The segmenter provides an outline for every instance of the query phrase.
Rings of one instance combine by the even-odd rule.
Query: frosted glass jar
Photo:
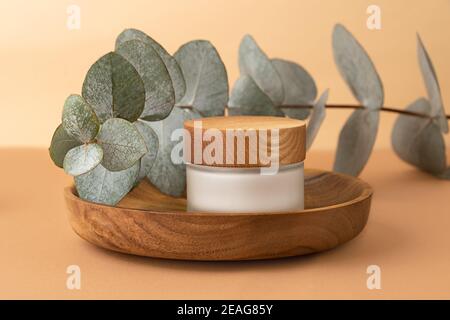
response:
[[[304,167],[303,163],[305,156],[305,123],[295,119],[272,117],[235,116],[231,117],[217,117],[186,121],[185,151],[188,211],[240,213],[238,212],[273,212],[300,211],[304,209]]]
[[[279,172],[273,175],[262,175],[259,168],[226,168],[186,164],[188,211],[231,212],[255,212],[298,211],[304,209],[304,172],[303,163],[281,166]]]

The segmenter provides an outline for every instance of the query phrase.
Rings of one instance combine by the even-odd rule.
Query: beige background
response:
[[[330,101],[334,103],[355,102],[338,73],[333,61],[331,47],[331,32],[335,23],[341,22],[351,30],[371,55],[384,83],[386,94],[386,105],[403,107],[425,93],[416,57],[416,31],[420,32],[434,62],[443,92],[444,104],[450,105],[450,59],[450,42],[446,40],[450,22],[450,0],[418,0],[375,1],[355,0],[295,0],[216,0],[88,1],[82,0],[64,1],[48,0],[32,1],[16,0],[0,2],[1,27],[0,32],[1,89],[0,102],[3,121],[0,127],[0,146],[48,146],[53,130],[58,124],[63,102],[70,93],[79,93],[84,76],[91,64],[103,54],[113,49],[115,37],[126,27],[140,28],[156,39],[172,53],[182,44],[193,39],[206,38],[218,48],[228,70],[230,85],[238,77],[237,54],[239,42],[245,33],[252,34],[269,56],[293,60],[304,66],[314,77],[320,91],[330,87]],[[330,111],[314,147],[318,149],[334,149],[339,131],[350,111]],[[379,32],[366,29],[367,6],[374,3],[382,9],[382,28]],[[67,16],[66,9],[69,4],[78,4],[81,9],[81,30],[70,30],[66,28]],[[390,146],[389,137],[394,116],[384,114],[376,148]]]

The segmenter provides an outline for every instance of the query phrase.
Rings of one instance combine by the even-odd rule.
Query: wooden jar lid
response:
[[[254,116],[231,116],[229,117],[214,117],[189,120],[183,124],[189,135],[185,139],[185,147],[184,154],[186,162],[195,164],[219,167],[265,167],[270,166],[277,160],[279,165],[285,165],[302,162],[305,158],[305,140],[306,134],[304,121],[282,117]]]

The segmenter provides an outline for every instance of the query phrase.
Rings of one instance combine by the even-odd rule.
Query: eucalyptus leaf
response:
[[[118,48],[121,44],[130,40],[139,40],[144,42],[150,44],[153,48],[159,55],[163,61],[170,75],[175,93],[175,101],[178,102],[181,100],[185,93],[186,87],[183,75],[181,70],[178,64],[174,58],[157,42],[149,36],[143,32],[139,30],[135,29],[126,29],[117,37],[116,42],[116,48]]]
[[[317,87],[312,77],[303,67],[293,62],[280,59],[272,59],[272,63],[279,75],[283,86],[284,98],[282,105],[312,105],[317,97]],[[310,110],[306,108],[282,108],[282,110],[288,117],[303,120],[309,116]]]
[[[261,90],[250,76],[244,75],[239,78],[236,82],[231,93],[228,111],[230,115],[256,115],[279,116],[284,116],[283,112],[280,109],[275,107],[271,99]]]
[[[329,92],[328,88],[320,97],[314,105],[311,117],[308,123],[306,130],[306,148],[308,151],[319,131],[320,127],[322,123],[325,118],[326,112],[326,103],[328,99]]]
[[[344,26],[337,24],[334,29],[333,34],[333,42],[332,40],[334,59],[336,64],[342,76],[351,90],[355,98],[364,106],[372,110],[379,109],[383,106],[384,98],[383,85],[373,63],[364,49],[360,44]]]
[[[198,119],[203,117],[204,116],[197,111],[197,110],[189,108],[181,108],[181,109],[188,114],[183,116],[187,119],[185,120],[192,119]]]
[[[138,119],[144,109],[145,99],[145,90],[144,83],[133,65],[120,55],[113,52],[111,52],[103,56],[92,65],[87,74],[83,84],[82,95],[93,108],[97,115],[101,123],[111,118],[122,118],[133,122]]]
[[[150,122],[149,124],[154,130],[158,136],[159,144],[159,150],[155,161],[147,176],[151,183],[162,192],[177,197],[178,197],[184,194],[186,183],[186,171],[184,163],[174,163],[171,157],[174,147],[180,143],[179,141],[172,141],[171,136],[174,130],[182,128],[185,120],[193,119],[197,117],[198,114],[175,107],[169,116],[164,120],[156,122]]]
[[[241,75],[249,75],[256,83],[266,95],[270,97],[274,105],[278,106],[282,104],[284,100],[284,96],[283,85],[280,77],[271,61],[254,40],[252,36],[246,35],[241,41],[239,49],[239,66]]]
[[[64,162],[64,169],[66,173],[73,176],[77,176],[88,172],[93,169],[98,165],[99,165],[103,158],[103,151],[101,147],[97,144],[94,143],[92,144],[81,145],[70,150],[65,157]]]
[[[447,167],[445,171],[438,175],[439,178],[447,180],[450,180],[450,167]]]
[[[104,155],[102,164],[108,171],[120,171],[128,168],[132,166],[143,156],[148,152],[147,148],[144,140],[138,130],[129,122],[123,119],[118,118],[114,118],[106,121],[102,126],[98,135],[97,140],[103,149]]]
[[[81,175],[75,177],[75,183],[78,194],[82,199],[97,203],[111,205],[116,205],[133,187],[139,171],[139,161],[130,168],[121,171],[113,172],[107,170],[100,164],[92,170],[85,174]]]
[[[419,155],[419,168],[434,174],[438,175],[445,171],[446,167],[446,159],[445,142],[439,125],[433,121],[429,121],[426,126],[422,129],[420,134],[416,138],[414,144],[416,144]]]
[[[86,143],[92,141],[98,133],[100,124],[96,115],[92,108],[88,105],[82,97],[78,95],[70,95],[66,100],[64,105],[62,117],[62,124],[66,132],[71,136],[81,142]]]
[[[445,143],[438,123],[430,119],[406,115],[399,115],[393,129],[391,139],[394,150],[401,159],[429,173],[438,174],[444,172],[446,165]],[[420,98],[407,107],[406,110],[423,114],[430,115],[433,111],[429,101],[424,98]]]
[[[186,87],[186,91],[184,97],[176,104],[179,106],[187,106],[192,107],[205,116],[219,116],[223,115],[228,99],[228,81],[226,69],[218,53],[210,42],[202,40],[195,40],[187,43],[180,47],[174,55],[181,69],[185,79]]]
[[[116,47],[116,52],[126,58],[134,67],[141,77],[144,84],[146,97],[144,109],[139,118],[151,121],[161,120],[168,116],[174,105],[175,101],[175,95],[170,76],[164,62],[150,44],[137,40],[130,40]]]
[[[366,164],[372,151],[376,138],[379,122],[379,112],[365,109],[364,109],[354,111],[340,132],[335,162],[334,163],[334,171],[354,176],[358,176]]]
[[[69,150],[82,144],[82,143],[68,134],[66,132],[61,123],[55,131],[52,137],[51,144],[49,150],[50,156],[56,166],[63,168],[63,162],[66,155]]]
[[[427,91],[429,100],[431,105],[431,115],[438,118],[438,122],[442,132],[447,133],[449,132],[449,129],[442,100],[440,89],[435,70],[432,63],[428,53],[425,48],[421,39],[419,35],[417,35],[417,48],[418,56],[420,67],[424,81]]]
[[[159,144],[157,135],[154,131],[150,126],[148,122],[140,120],[134,123],[136,128],[144,139],[147,148],[147,152],[140,160],[140,169],[138,177],[138,182],[145,178],[150,171],[150,170],[153,165],[157,155],[158,151]]]

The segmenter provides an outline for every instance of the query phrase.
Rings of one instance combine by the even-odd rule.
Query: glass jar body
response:
[[[276,173],[270,174],[261,171],[262,168],[249,168],[215,167],[191,164],[186,164],[187,186],[188,211],[212,212],[227,212],[231,213],[248,212],[275,212],[300,211],[304,209],[304,169],[303,162],[280,166]]]

